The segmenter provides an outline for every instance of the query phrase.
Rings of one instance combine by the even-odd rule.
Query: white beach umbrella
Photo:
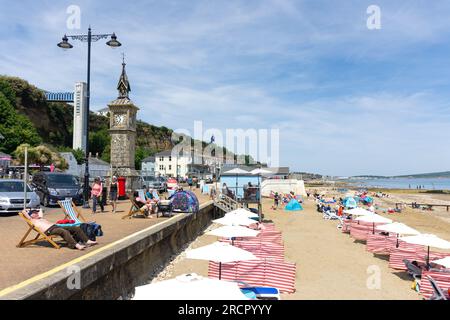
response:
[[[344,210],[344,213],[353,215],[354,216],[372,215],[374,214],[374,213],[368,210],[358,207],[353,209]]]
[[[446,268],[450,268],[450,257],[445,257],[445,258],[433,261],[432,262],[432,263],[441,265],[445,267]]]
[[[249,172],[252,174],[257,175],[273,174],[273,172],[265,169],[260,168],[256,168],[258,169],[255,169]]]
[[[250,218],[259,218],[259,215],[243,208],[239,208],[234,210],[233,210],[225,214],[225,216],[243,217]]]
[[[359,217],[354,220],[359,221],[367,222],[372,223],[373,223],[373,235],[375,232],[375,223],[380,223],[387,224],[392,223],[392,220],[381,216],[377,214],[371,214],[369,215],[364,215]]]
[[[226,174],[233,174],[237,175],[242,174],[248,174],[249,172],[245,170],[238,168],[234,168],[234,169],[224,172]]]
[[[203,277],[194,273],[192,274],[184,274],[172,279],[158,282],[138,287],[135,288],[135,294],[132,300],[246,300],[250,299],[246,297],[239,288],[238,283],[236,282],[225,281]]]
[[[219,281],[221,277],[221,263],[227,263],[237,261],[255,260],[259,260],[253,253],[236,247],[228,243],[224,242],[215,242],[215,243],[195,249],[190,250],[186,252],[186,258],[191,259],[195,259],[213,261],[219,263]]]
[[[236,226],[224,226],[219,228],[218,228],[208,232],[205,234],[215,236],[228,238],[243,237],[256,237],[260,232],[256,230],[250,229],[246,227]],[[232,238],[232,245],[234,244]]]
[[[396,222],[389,224],[380,225],[375,228],[376,230],[381,231],[392,233],[396,233],[397,235],[397,242],[396,246],[398,247],[399,243],[398,241],[400,235],[418,235],[421,233],[420,232],[402,223]]]
[[[248,218],[244,216],[236,215],[234,216],[225,216],[221,218],[213,220],[212,221],[212,222],[224,225],[233,226],[233,225],[238,226],[240,225],[245,226],[249,226],[249,225],[257,223],[257,221]]]
[[[435,235],[431,234],[421,234],[419,235],[402,237],[399,239],[408,243],[420,245],[427,246],[427,267],[429,267],[429,255],[430,247],[433,247],[443,249],[450,249],[450,242],[446,240],[440,238]]]

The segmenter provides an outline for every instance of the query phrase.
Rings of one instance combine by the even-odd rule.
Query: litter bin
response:
[[[124,177],[118,177],[118,198],[119,200],[123,200],[126,199],[126,178]]]

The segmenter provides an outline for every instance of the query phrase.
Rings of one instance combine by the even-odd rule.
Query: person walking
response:
[[[100,177],[96,177],[92,186],[91,195],[93,202],[92,210],[92,214],[96,214],[97,204],[100,204],[101,212],[104,212],[104,207],[102,201],[100,201],[100,198],[102,194],[103,185],[102,185]]]
[[[113,207],[113,211],[111,212],[115,213],[116,211],[116,206],[118,190],[118,185],[117,178],[118,177],[114,176],[112,177],[112,181],[110,185],[109,195],[112,207]]]

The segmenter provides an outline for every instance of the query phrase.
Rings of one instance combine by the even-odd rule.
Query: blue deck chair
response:
[[[76,222],[72,224],[56,224],[56,225],[61,227],[76,226],[80,226],[81,224],[86,222],[86,220],[81,213],[77,210],[75,204],[71,201],[73,200],[65,200],[57,202],[64,211],[65,215],[64,219],[68,219],[73,220]]]
[[[160,200],[160,198],[158,192],[155,190],[153,190],[153,195],[154,199],[159,200]]]
[[[241,290],[247,297],[252,298],[256,297],[256,299],[263,300],[281,300],[280,293],[278,289],[274,287],[254,286],[248,284],[242,281],[236,281],[240,284],[244,286]]]

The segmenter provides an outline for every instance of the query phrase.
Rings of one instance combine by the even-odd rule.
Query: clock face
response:
[[[117,125],[123,125],[125,122],[125,114],[115,114],[114,117],[114,124]]]

